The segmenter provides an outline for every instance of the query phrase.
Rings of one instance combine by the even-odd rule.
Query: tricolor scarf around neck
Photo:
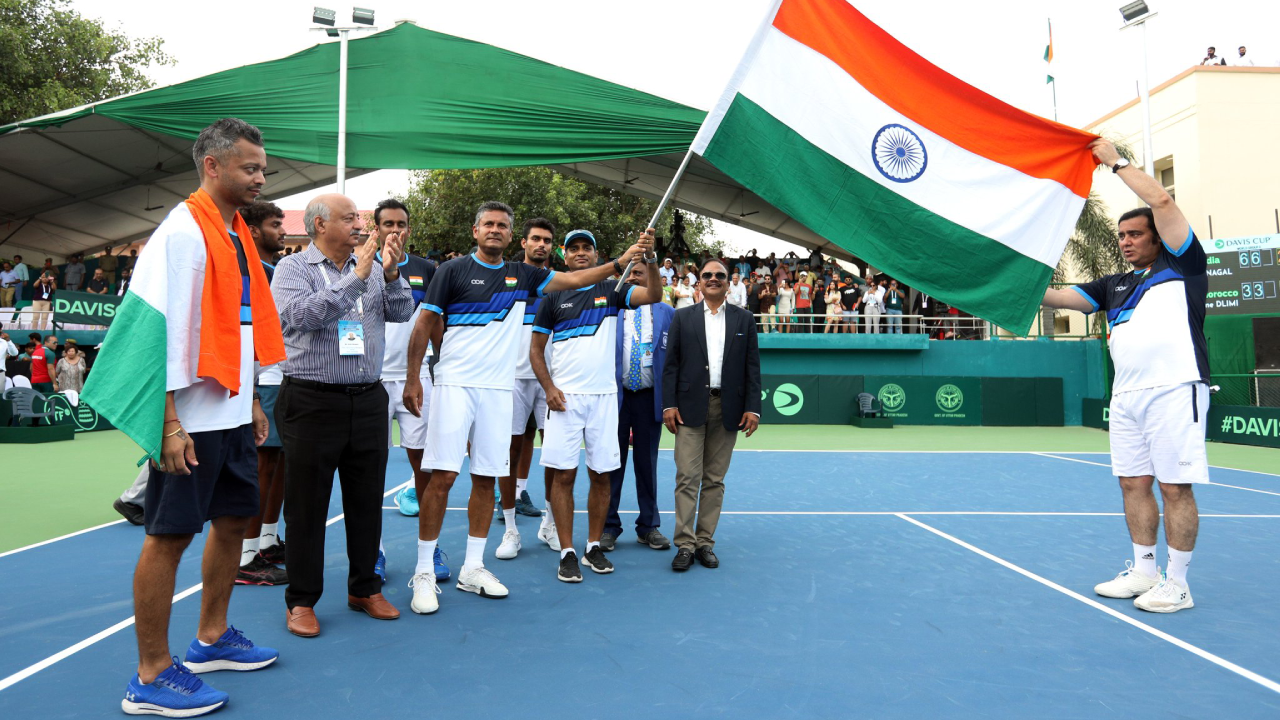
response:
[[[199,188],[185,202],[202,232],[207,256],[201,308],[201,323],[197,376],[219,383],[234,397],[240,392],[240,306],[242,283],[237,253],[218,209],[207,192]],[[286,359],[279,318],[267,279],[248,228],[241,216],[236,212],[232,226],[240,240],[248,262],[254,350],[255,357],[262,366],[272,365]]]

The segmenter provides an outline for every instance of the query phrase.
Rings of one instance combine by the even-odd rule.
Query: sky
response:
[[[373,8],[380,29],[405,18],[429,29],[491,44],[705,110],[713,105],[772,0],[644,0],[624,3],[616,0],[361,0],[360,6]],[[856,0],[852,3],[873,21],[926,59],[975,87],[1025,111],[1054,118],[1054,100],[1046,74],[1056,77],[1057,120],[1081,128],[1137,96],[1137,80],[1142,74],[1142,29],[1121,29],[1120,0],[916,0]],[[160,36],[176,65],[153,68],[150,75],[158,85],[173,84],[226,69],[286,56],[328,39],[309,22],[314,4],[337,10],[340,23],[350,19],[350,6],[328,1],[271,0],[219,16],[206,5],[162,0],[71,0],[74,10],[138,37]],[[1210,44],[1231,61],[1243,43],[1258,64],[1280,64],[1280,2],[1252,0],[1148,0],[1156,14],[1148,28],[1150,82],[1153,86],[1200,62]],[[345,189],[360,207],[371,207],[386,196],[408,191],[408,172],[385,170],[350,180]],[[716,234],[736,253],[751,247],[784,253],[791,245],[738,227],[716,223]],[[275,201],[287,209],[299,209],[320,190]],[[1054,60],[1050,68],[1043,60],[1050,19],[1053,27]]]

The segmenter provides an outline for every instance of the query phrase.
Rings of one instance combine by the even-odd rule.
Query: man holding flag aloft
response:
[[[256,646],[226,621],[244,528],[259,508],[255,446],[266,439],[268,425],[253,391],[254,359],[267,366],[285,359],[277,311],[251,235],[236,208],[255,202],[265,182],[266,157],[258,128],[231,117],[202,130],[192,151],[202,185],[169,213],[139,257],[134,277],[82,396],[146,451],[153,465],[145,505],[146,536],[134,576],[134,601],[140,664],[121,701],[125,713],[186,717],[219,709],[229,696],[208,686],[192,673],[216,670],[256,670],[275,662],[278,651]],[[183,662],[170,659],[168,628],[177,567],[183,552],[207,521],[211,526],[203,557],[203,590],[199,626]]]

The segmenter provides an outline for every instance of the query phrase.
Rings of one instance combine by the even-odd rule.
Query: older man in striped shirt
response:
[[[288,631],[309,638],[320,632],[313,608],[322,594],[326,518],[335,469],[341,482],[349,562],[348,605],[381,620],[397,619],[400,612],[383,597],[375,570],[381,532],[383,486],[388,449],[387,394],[380,381],[384,352],[385,322],[408,322],[414,310],[410,286],[398,273],[404,238],[392,232],[379,253],[377,236],[362,240],[366,227],[351,199],[332,193],[312,199],[305,211],[305,228],[313,241],[306,251],[286,256],[276,267],[271,289],[279,310],[288,359],[282,364],[283,376],[275,413],[285,454],[285,518],[290,540],[285,553],[291,581],[285,593]]]

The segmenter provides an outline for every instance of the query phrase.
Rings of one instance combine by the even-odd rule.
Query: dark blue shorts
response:
[[[259,448],[281,448],[282,444],[278,432],[277,423],[275,419],[275,406],[279,391],[279,385],[261,385],[256,388],[260,398],[260,405],[268,420],[269,430],[267,439]]]
[[[224,516],[254,517],[259,511],[259,490],[257,476],[257,454],[250,423],[236,428],[191,433],[199,465],[192,467],[192,475],[173,475],[162,472],[152,466],[144,503],[145,530],[147,534],[199,534],[208,520]]]

